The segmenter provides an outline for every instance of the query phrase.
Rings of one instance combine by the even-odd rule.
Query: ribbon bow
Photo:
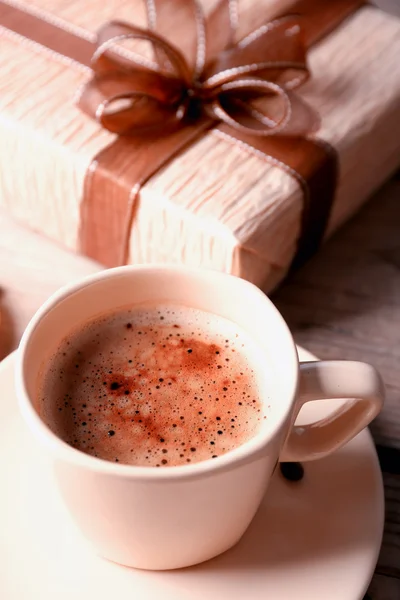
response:
[[[301,18],[294,16],[286,16],[267,23],[238,42],[234,40],[237,27],[237,0],[220,0],[206,19],[197,0],[175,0],[167,4],[162,0],[146,0],[148,29],[117,21],[108,22],[98,33],[97,46],[92,58],[93,76],[84,87],[79,100],[80,107],[105,128],[119,135],[156,129],[164,131],[205,115],[214,121],[223,122],[238,133],[262,136],[281,134],[293,136],[303,135],[316,127],[316,114],[292,91],[309,77]],[[182,40],[180,49],[171,40],[171,31],[165,32],[165,11],[181,23],[175,36],[186,32],[188,40]],[[152,57],[140,54],[125,44],[132,42],[146,42],[152,48]]]

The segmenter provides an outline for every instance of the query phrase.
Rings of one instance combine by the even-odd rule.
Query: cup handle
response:
[[[382,408],[384,397],[384,384],[379,374],[374,367],[365,363],[352,361],[317,361],[300,363],[300,371],[299,388],[294,412],[292,428],[287,438],[279,459],[282,462],[310,461],[324,457],[341,447],[355,436],[372,421]],[[336,411],[327,417],[315,423],[303,426],[293,425],[303,405],[310,401],[329,399],[346,399],[350,399]]]

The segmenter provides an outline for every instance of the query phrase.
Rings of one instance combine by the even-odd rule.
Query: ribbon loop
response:
[[[106,53],[112,53],[122,68],[131,71],[134,66],[141,68],[145,67],[156,72],[160,70],[156,64],[151,62],[146,58],[129,49],[125,50],[120,43],[131,40],[136,41],[140,40],[150,43],[157,51],[165,56],[163,63],[165,68],[176,77],[180,77],[186,85],[190,85],[191,77],[187,62],[180,50],[170,43],[160,35],[149,30],[138,27],[127,23],[116,21],[111,21],[101,28],[98,33],[97,46],[96,50],[92,58],[92,69],[96,75],[97,69],[98,59]]]
[[[221,52],[234,46],[235,35],[238,24],[238,0],[228,0],[226,1],[217,3],[208,17],[206,21],[206,41],[205,64],[211,64]]]
[[[105,128],[114,133],[123,134],[133,131],[143,131],[157,127],[165,126],[167,121],[177,121],[178,108],[184,104],[183,89],[177,85],[176,89],[171,85],[162,85],[164,79],[152,81],[152,75],[145,72],[140,74],[140,79],[136,73],[135,80],[135,88],[132,87],[132,77],[128,74],[120,73],[103,76],[89,82],[86,90],[81,100],[81,107],[87,101],[89,108],[92,104],[97,106],[95,119]],[[170,107],[176,106],[175,113]]]
[[[126,94],[121,94],[108,98],[99,104],[96,117],[98,121],[102,126],[110,131],[121,135],[136,132],[147,132],[161,127],[165,127],[166,131],[179,120],[178,115],[167,110],[153,99],[142,95],[136,96],[133,92]]]
[[[273,135],[284,130],[290,120],[291,112],[290,100],[287,94],[283,88],[274,83],[255,79],[243,79],[243,80],[228,82],[222,86],[221,92],[216,100],[212,101],[209,112],[217,119],[237,130],[256,135]],[[279,105],[276,110],[275,118],[267,116],[259,111],[248,102],[241,100],[237,93],[238,91],[247,92],[254,96],[257,92],[261,95],[270,94],[276,98]]]

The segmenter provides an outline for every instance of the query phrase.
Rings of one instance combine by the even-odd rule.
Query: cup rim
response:
[[[130,265],[102,270],[79,279],[62,287],[54,293],[44,302],[31,319],[22,336],[16,355],[15,382],[20,412],[33,434],[59,459],[94,472],[138,480],[155,481],[188,479],[229,469],[262,456],[267,445],[280,432],[281,428],[290,415],[297,394],[299,364],[297,350],[288,326],[279,311],[265,293],[252,283],[233,275],[208,269],[167,264],[153,264],[149,265]],[[248,288],[251,293],[261,295],[280,324],[282,335],[285,335],[289,352],[287,352],[288,367],[293,374],[293,380],[290,390],[291,400],[277,418],[271,430],[259,433],[244,443],[214,460],[209,459],[188,465],[180,465],[157,469],[152,466],[144,466],[116,463],[87,454],[71,446],[56,435],[37,413],[27,389],[25,376],[26,364],[26,352],[29,346],[31,337],[45,316],[67,297],[84,288],[102,281],[128,272],[133,274],[143,270],[155,273],[160,270],[195,276],[205,274],[221,280],[232,278],[240,280],[240,284]]]

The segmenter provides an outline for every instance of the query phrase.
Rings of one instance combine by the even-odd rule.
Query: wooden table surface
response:
[[[369,361],[379,368],[386,383],[387,397],[385,408],[372,427],[384,477],[386,497],[386,526],[380,558],[367,598],[374,600],[400,600],[400,180],[391,180],[350,223],[346,226],[304,267],[272,297],[292,329],[296,342],[322,358],[345,358]],[[78,277],[98,270],[99,266],[89,260],[71,255],[49,242],[11,222],[7,216],[0,212],[0,359],[14,349],[25,326],[35,310],[59,286]]]

